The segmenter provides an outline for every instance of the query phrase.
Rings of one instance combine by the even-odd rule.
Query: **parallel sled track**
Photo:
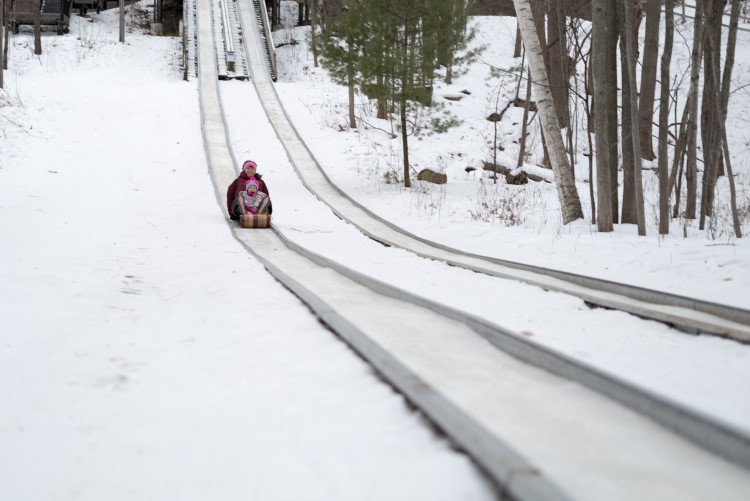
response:
[[[633,499],[698,499],[711,497],[720,486],[723,499],[741,499],[750,489],[750,438],[746,434],[527,340],[496,325],[379,282],[292,243],[278,230],[242,230],[232,226],[236,238],[276,276],[476,460],[503,491],[515,499]],[[348,198],[327,181],[278,102],[249,1],[239,5],[253,83],[271,121],[302,181],[341,216],[351,220],[367,212],[360,207],[331,202],[330,197]],[[205,146],[219,206],[223,208],[223,190],[237,174],[222,112],[211,25],[210,0],[197,0],[200,102]],[[400,244],[405,233],[376,218],[372,224],[387,229]],[[427,256],[445,261],[466,259],[438,246],[432,247],[453,257]],[[357,226],[375,239],[375,235],[358,220]],[[489,269],[487,259],[470,257]],[[693,445],[663,427],[691,440]],[[668,485],[655,484],[655,476]],[[386,319],[377,312],[390,311]],[[533,437],[524,435],[533,427]]]
[[[386,245],[411,251],[420,256],[445,262],[452,265],[493,276],[521,281],[548,290],[574,295],[591,305],[623,311],[642,317],[666,323],[686,332],[710,334],[730,338],[743,343],[750,343],[750,310],[733,307],[712,302],[542,267],[465,252],[415,235],[378,216],[351,198],[329,179],[302,141],[281,106],[271,83],[264,82],[268,74],[263,62],[266,57],[258,43],[255,51],[248,46],[248,57],[253,73],[259,73],[255,84],[268,115],[289,153],[295,168],[306,187],[322,200],[341,218],[351,223],[371,238]],[[251,22],[254,17],[243,20],[243,24]],[[241,15],[245,6],[240,4]]]

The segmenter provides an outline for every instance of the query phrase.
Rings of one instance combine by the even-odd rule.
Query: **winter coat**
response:
[[[232,204],[245,189],[245,184],[250,178],[243,169],[239,175],[229,186],[227,190],[227,210],[230,215],[232,215]],[[262,180],[260,175],[257,172],[254,177],[259,180],[259,186],[258,191],[263,193],[270,197],[269,193],[264,181]]]
[[[249,193],[241,192],[240,195],[244,203],[246,210],[252,214],[256,214],[258,209],[262,202],[268,195],[259,191],[252,195]]]

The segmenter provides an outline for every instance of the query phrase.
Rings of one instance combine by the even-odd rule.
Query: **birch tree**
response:
[[[575,184],[575,179],[567,157],[561,132],[549,86],[549,82],[533,16],[529,0],[514,0],[514,4],[519,26],[527,53],[529,57],[529,68],[535,91],[537,106],[539,110],[542,127],[548,146],[562,212],[563,223],[566,224],[584,217]]]
[[[700,81],[700,72],[702,61],[701,57],[703,36],[703,14],[702,9],[696,9],[694,18],[693,35],[693,45],[691,53],[691,63],[690,86],[688,101],[687,148],[686,183],[686,198],[685,219],[695,219],[697,212],[697,157],[698,101],[698,92]]]

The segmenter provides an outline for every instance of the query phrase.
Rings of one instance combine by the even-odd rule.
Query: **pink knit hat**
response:
[[[243,170],[244,170],[249,167],[251,167],[257,170],[257,163],[251,160],[248,160],[243,163]]]
[[[259,182],[256,178],[252,177],[245,183],[245,190],[246,190],[252,185],[256,187],[257,190],[259,187]]]

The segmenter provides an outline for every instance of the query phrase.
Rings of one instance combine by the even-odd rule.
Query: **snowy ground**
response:
[[[392,139],[385,133],[393,130],[393,124],[375,119],[373,107],[359,98],[358,114],[363,120],[355,132],[348,129],[346,89],[332,84],[323,68],[315,68],[305,40],[308,28],[289,28],[274,33],[277,46],[280,76],[276,88],[302,136],[334,182],[373,211],[419,235],[477,253],[631,283],[750,309],[750,245],[747,238],[738,240],[731,237],[731,218],[727,211],[728,202],[720,205],[708,231],[698,231],[697,223],[673,220],[669,237],[658,237],[655,170],[644,171],[648,237],[638,237],[635,225],[616,225],[614,232],[601,234],[590,223],[589,182],[586,138],[581,133],[574,135],[578,146],[576,180],[586,219],[563,227],[555,186],[544,182],[512,187],[500,179],[496,185],[482,169],[482,161],[493,162],[494,125],[485,119],[490,113],[502,110],[515,94],[517,84],[514,76],[490,77],[491,68],[509,70],[521,62],[511,57],[516,28],[515,18],[474,18],[479,33],[476,42],[487,46],[479,61],[451,85],[439,84],[435,90],[435,98],[463,122],[446,134],[410,139],[410,161],[415,172],[427,167],[448,174],[448,185],[440,186],[419,182],[409,191],[397,183],[385,183],[385,176],[402,173],[400,137]],[[746,88],[750,56],[750,32],[740,31],[733,80],[738,90],[731,95],[728,130],[738,191],[738,206],[750,215],[750,93]],[[510,107],[497,129],[497,162],[510,167],[516,166],[523,109]],[[685,44],[676,43],[674,59],[678,78],[687,66]],[[296,20],[296,2],[282,2],[289,18]],[[677,24],[683,38],[690,41],[692,24]],[[538,148],[525,167],[534,170],[542,149]],[[750,219],[745,215],[744,234],[750,233]],[[530,141],[538,147],[540,138],[532,131]],[[727,193],[726,178],[720,180],[720,192]],[[459,102],[442,98],[463,95]],[[467,174],[465,167],[477,170]],[[680,99],[688,95],[683,88]]]
[[[10,65],[0,97],[0,232],[0,479],[1,499],[492,499],[495,493],[466,457],[454,451],[357,357],[254,261],[230,235],[221,204],[217,204],[202,151],[196,82],[181,81],[179,40],[128,32],[125,45],[118,43],[116,9],[85,19],[73,16],[68,36],[44,35],[44,54],[37,59],[28,32],[11,38]],[[671,237],[659,240],[651,222],[650,237],[638,238],[630,225],[600,236],[585,222],[561,227],[551,184],[518,188],[479,182],[480,174],[462,170],[487,158],[488,129],[482,118],[494,104],[497,84],[485,80],[487,67],[480,67],[444,93],[470,87],[472,95],[451,106],[468,124],[444,137],[413,141],[416,164],[444,168],[450,183],[441,189],[423,184],[410,191],[384,182],[384,173],[398,165],[397,143],[374,130],[342,131],[345,95],[314,68],[302,44],[282,49],[279,92],[308,144],[334,180],[359,200],[416,233],[474,251],[633,282],[747,307],[750,276],[747,240],[712,239],[690,227],[687,240],[678,226]],[[301,187],[269,130],[248,82],[222,83],[236,157],[257,159],[274,198],[274,223],[304,241],[372,274],[475,313],[648,385],[660,379],[663,391],[749,429],[750,399],[741,392],[750,367],[746,347],[713,338],[690,338],[616,312],[590,311],[579,301],[424,261],[404,252],[381,248],[338,220]],[[498,219],[471,217],[485,199],[501,200],[510,196],[527,222],[511,228]],[[509,65],[508,40],[515,28],[509,20],[482,19],[482,33],[505,36],[483,56]],[[737,166],[747,180],[746,151],[737,143]],[[289,29],[276,33],[303,41],[304,33]],[[739,119],[747,115],[740,100],[730,107]]]
[[[12,37],[11,61],[2,98],[2,156],[0,166],[0,340],[0,498],[9,500],[116,499],[492,499],[494,492],[466,457],[453,450],[352,352],[316,320],[302,303],[281,286],[231,238],[222,209],[217,205],[202,150],[196,83],[180,80],[178,40],[128,33],[125,45],[117,43],[116,9],[94,16],[93,24],[74,15],[68,36],[44,35],[44,54],[36,59],[29,34]]]

